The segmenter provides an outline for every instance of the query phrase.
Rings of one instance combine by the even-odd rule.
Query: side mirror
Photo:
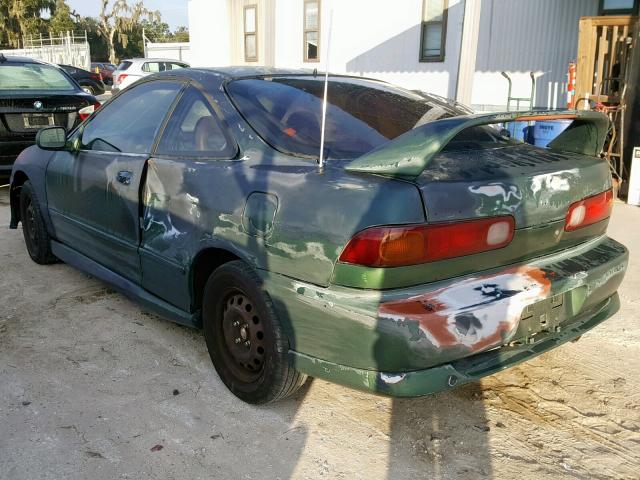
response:
[[[63,127],[50,127],[39,130],[36,136],[36,143],[38,147],[44,150],[62,150],[66,147],[67,141],[67,130]]]

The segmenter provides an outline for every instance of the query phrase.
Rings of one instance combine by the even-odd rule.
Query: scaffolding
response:
[[[91,60],[89,43],[86,32],[82,33],[67,32],[59,34],[51,34],[48,36],[30,36],[23,38],[23,49],[0,50],[6,55],[30,57],[51,63],[72,65],[84,69],[90,69]]]

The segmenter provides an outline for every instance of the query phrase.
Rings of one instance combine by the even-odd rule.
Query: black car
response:
[[[93,95],[102,95],[105,91],[105,86],[101,74],[88,71],[74,66],[61,64],[59,66],[67,72],[81,87],[84,91]]]
[[[50,126],[63,126],[71,130],[91,113],[99,104],[95,97],[83,91],[76,82],[61,69],[53,65],[29,58],[5,56],[0,52],[0,185],[9,178],[14,160],[22,150],[35,143],[36,134],[39,129]]]

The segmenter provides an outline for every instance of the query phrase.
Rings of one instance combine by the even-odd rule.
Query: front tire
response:
[[[54,263],[58,260],[51,251],[51,240],[46,227],[35,191],[30,181],[26,181],[21,187],[20,200],[20,216],[23,227],[22,229],[25,242],[29,255],[33,261],[39,264],[49,264]]]
[[[269,296],[261,287],[261,280],[248,265],[241,261],[232,261],[218,268],[210,277],[205,287],[203,302],[203,320],[204,334],[210,356],[217,372],[230,391],[245,402],[256,404],[273,402],[290,396],[304,384],[306,376],[296,370],[289,355],[289,342]]]

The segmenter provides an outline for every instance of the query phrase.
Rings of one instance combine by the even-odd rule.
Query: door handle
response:
[[[133,176],[133,172],[124,170],[118,172],[116,177],[117,181],[125,185],[129,185]]]

